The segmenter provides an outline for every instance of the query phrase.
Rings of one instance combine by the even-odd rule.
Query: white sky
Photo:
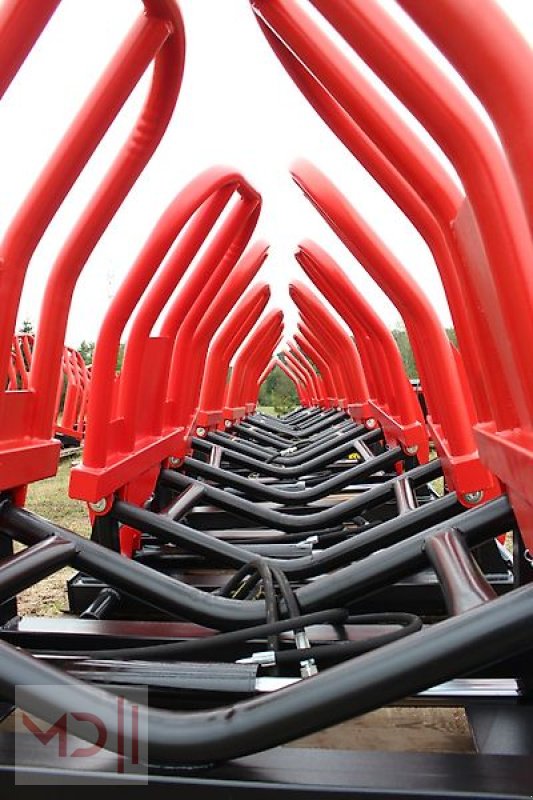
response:
[[[400,316],[292,183],[287,168],[296,157],[305,156],[323,169],[376,229],[421,284],[445,325],[451,322],[438,275],[424,242],[393,203],[322,123],[282,69],[261,34],[247,0],[180,0],[186,30],[187,46],[184,81],[174,116],[160,147],[90,259],[78,283],[68,327],[67,343],[77,347],[82,339],[95,340],[107,303],[160,214],[183,185],[208,166],[221,163],[239,169],[263,196],[263,212],[254,238],[267,238],[272,250],[258,277],[272,284],[272,304],[285,310],[289,336],[297,318],[287,291],[288,280],[304,276],[292,257],[296,244],[309,236],[327,249],[340,263],[391,327]],[[140,0],[65,0],[0,104],[0,230],[4,230],[109,57],[139,12]],[[146,92],[146,79],[132,97],[70,194],[39,246],[28,273],[18,319],[38,320],[40,300],[47,272],[93,187],[132,126]],[[526,0],[499,0],[525,35],[533,41],[533,3]],[[391,0],[381,2],[402,20],[404,16]]]

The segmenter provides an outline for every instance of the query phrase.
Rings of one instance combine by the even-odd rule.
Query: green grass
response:
[[[90,536],[90,524],[85,504],[68,498],[68,486],[71,463],[70,459],[65,459],[60,465],[57,475],[29,486],[27,508],[44,517],[83,536]],[[61,614],[68,606],[66,587],[66,581],[76,573],[73,568],[65,568],[42,580],[18,596],[18,613],[42,616],[53,616]]]
[[[34,512],[75,532],[86,536],[90,536],[90,527],[86,505],[79,501],[73,500],[68,497],[68,486],[71,467],[71,459],[65,459],[60,465],[57,475],[53,477],[31,485],[28,492],[27,507]]]
[[[258,406],[257,409],[259,412],[273,416],[277,416],[273,406]]]

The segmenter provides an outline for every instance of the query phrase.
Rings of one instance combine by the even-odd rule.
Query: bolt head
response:
[[[405,452],[409,455],[416,455],[416,452],[417,454],[419,448],[418,445],[412,445],[405,448]]]
[[[224,426],[227,428],[233,427],[232,426],[232,421],[228,419],[227,418],[224,422]]]
[[[372,429],[376,427],[377,423],[376,419],[372,418],[368,418],[365,423],[365,425],[368,429]]]
[[[172,456],[170,457],[169,458],[169,465],[173,467],[179,466],[181,462],[181,460],[179,458]]]
[[[463,499],[469,504],[473,505],[478,504],[482,500],[484,495],[483,491],[479,490],[474,492],[464,494]]]
[[[206,429],[203,427],[201,426],[197,428],[196,433],[199,437],[204,437],[206,434]]]
[[[107,503],[106,498],[102,498],[95,502],[89,502],[88,505],[91,510],[98,513],[102,513],[106,508]]]

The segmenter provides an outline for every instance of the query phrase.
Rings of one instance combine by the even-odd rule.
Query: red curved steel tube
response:
[[[401,355],[390,331],[358,291],[338,264],[316,243],[306,240],[299,245],[296,258],[303,270],[350,327],[361,352],[360,342],[366,338],[371,349],[368,362],[377,367],[375,374],[376,397],[371,403],[374,415],[382,427],[389,444],[399,443],[409,452],[417,452],[419,458],[426,462],[429,456],[429,445],[422,414],[404,370]]]
[[[289,350],[304,369],[309,379],[312,392],[311,397],[314,405],[319,405],[320,391],[317,374],[304,354],[299,348],[297,342],[290,341],[286,344]]]
[[[439,0],[438,5],[417,0],[398,0],[398,2],[433,41],[467,82],[489,113],[495,125],[514,173],[527,213],[530,226],[533,231],[533,188],[531,177],[533,170],[533,102],[531,84],[533,69],[533,50],[498,3],[493,0],[485,0],[481,14],[477,0]]]
[[[311,0],[314,4],[417,117],[452,161],[464,185],[468,199],[457,219],[455,229],[462,252],[469,256],[464,262],[465,267],[474,271],[477,287],[478,304],[490,318],[505,380],[513,387],[513,403],[510,409],[500,408],[494,418],[499,427],[510,428],[518,421],[529,426],[533,417],[533,371],[522,369],[523,342],[533,340],[533,278],[530,267],[533,260],[533,246],[526,214],[511,170],[498,144],[466,98],[393,18],[373,0],[341,0],[333,4],[320,0]],[[485,272],[471,254],[472,237],[479,233],[486,253]],[[484,377],[497,391],[502,382],[500,374],[496,381],[493,371]],[[486,342],[479,342],[482,348],[488,347]]]
[[[480,419],[492,419],[494,407],[503,412],[511,406],[504,384],[496,393],[483,380],[488,371],[500,369],[494,363],[494,334],[485,317],[477,312],[477,279],[462,267],[462,257],[451,226],[464,199],[435,157],[393,108],[388,105],[362,72],[356,69],[309,17],[289,4],[275,0],[267,4],[256,0],[252,3],[262,17],[259,22],[268,41],[295,82],[333,131],[376,177],[426,238],[436,258],[448,299]]]
[[[199,395],[204,373],[209,344],[215,333],[257,273],[267,257],[267,246],[262,243],[258,242],[246,252],[202,318],[191,339],[189,349],[182,348],[186,357],[183,361],[184,370],[183,374],[187,376],[187,383],[193,384],[189,394],[189,406],[185,408],[184,413],[190,417],[189,428],[192,424],[199,407]],[[176,347],[173,354],[176,359]],[[183,329],[187,331],[187,324]]]
[[[145,0],[146,11],[134,26],[66,133],[9,227],[0,249],[6,279],[0,283],[0,302],[4,317],[0,333],[0,369],[7,375],[11,356],[11,339],[27,267],[35,249],[54,215],[134,87],[153,60],[154,66],[152,81],[148,97],[135,128],[71,232],[49,276],[41,309],[28,393],[18,392],[0,396],[0,441],[22,442],[23,446],[12,446],[3,454],[0,487],[5,488],[28,483],[53,474],[57,468],[58,442],[52,439],[57,384],[50,376],[59,375],[65,329],[74,286],[88,257],[155,150],[167,126],[178,95],[183,71],[184,35],[180,12],[171,0]]]
[[[294,339],[296,343],[302,350],[317,369],[316,378],[316,383],[319,392],[317,404],[321,407],[326,408],[330,406],[329,396],[332,394],[332,390],[328,391],[328,385],[333,385],[331,373],[329,369],[329,365],[324,360],[319,352],[313,346],[310,341],[313,335],[311,331],[307,329],[302,316],[302,320],[298,325],[298,329],[294,334]]]
[[[450,60],[484,105],[496,127],[519,189],[531,230],[533,226],[533,193],[531,181],[531,155],[533,143],[533,124],[531,88],[531,71],[533,63],[533,52],[500,7],[490,0],[484,6],[482,15],[470,0],[459,3],[442,0],[442,16],[437,23],[431,9],[419,3],[400,0],[401,4]],[[476,436],[482,457],[505,484],[520,524],[520,528],[526,547],[533,549],[533,500],[530,489],[533,474],[530,439],[531,420],[510,430],[487,423],[476,426]],[[530,372],[530,342],[522,337],[519,306],[513,331],[516,335],[516,346],[522,348],[521,356],[517,361],[517,369]],[[513,396],[519,400],[521,387],[514,379],[510,384]],[[508,267],[504,261],[500,266],[503,280]],[[488,375],[488,379],[496,377],[496,384],[501,383],[501,376]],[[477,256],[483,265],[484,254],[478,250]],[[530,304],[528,316],[532,317]]]
[[[270,297],[270,289],[268,285],[261,283],[254,286],[248,290],[236,308],[221,327],[214,338],[209,349],[199,402],[199,409],[196,420],[196,425],[208,428],[221,422],[222,412],[224,405],[224,396],[228,374],[232,358],[263,312]]]
[[[286,364],[289,366],[292,372],[305,388],[306,393],[311,403],[314,403],[314,398],[315,388],[308,372],[302,365],[291,349],[287,347],[283,352]]]
[[[330,334],[330,340],[337,344],[337,351],[339,355],[339,371],[344,379],[347,403],[358,422],[368,420],[372,416],[369,404],[369,392],[359,353],[354,343],[342,327],[325,308],[314,294],[301,282],[292,282],[290,286],[291,297],[295,298],[294,289],[302,297],[306,298],[307,303],[321,313],[323,322],[325,323]]]
[[[256,408],[256,398],[257,383],[260,375],[273,355],[281,341],[283,332],[281,325],[277,331],[277,335],[273,334],[259,351],[255,357],[249,361],[245,368],[244,375],[245,381],[240,405],[244,407],[247,415],[253,413]]]
[[[259,198],[238,174],[214,167],[197,177],[177,197],[162,216],[111,303],[101,328],[94,355],[88,425],[83,463],[71,473],[70,495],[92,503],[111,496],[113,492],[151,471],[156,478],[158,466],[163,460],[184,448],[184,427],[165,423],[165,416],[169,366],[173,342],[166,337],[146,338],[146,316],[142,318],[142,335],[135,342],[144,359],[137,367],[138,385],[135,390],[143,392],[142,418],[137,418],[137,395],[128,398],[125,406],[132,415],[127,419],[116,415],[121,402],[109,403],[109,393],[114,381],[115,367],[122,331],[151,279],[186,223],[194,216],[185,236],[182,250],[178,246],[164,266],[162,274],[168,277],[172,271],[172,280],[157,283],[159,305],[163,305],[208,231],[205,226],[207,218],[214,224],[214,214],[219,212],[235,190]],[[149,293],[150,302],[147,317],[158,307],[153,294]],[[147,477],[139,493],[150,491]],[[120,391],[120,378],[115,389]]]
[[[290,284],[289,292],[307,326],[307,336],[322,359],[321,366],[331,378],[331,393],[328,398],[330,406],[345,407],[347,400],[347,393],[344,375],[339,363],[339,358],[334,335],[328,327],[327,322],[322,315],[322,309],[309,302],[309,298],[299,292],[299,288]]]
[[[323,383],[323,406],[328,407],[339,405],[339,390],[336,385],[334,376],[328,359],[329,353],[324,356],[321,339],[316,336],[312,328],[313,324],[305,310],[300,309],[301,321],[298,325],[299,333],[295,334],[295,339],[316,366],[320,373]]]
[[[239,417],[244,416],[243,398],[246,393],[246,373],[249,369],[251,363],[259,358],[261,354],[261,349],[277,339],[281,330],[283,315],[280,310],[273,309],[265,315],[255,327],[240,349],[234,362],[225,400],[224,418],[233,421]],[[275,345],[272,343],[271,352]]]
[[[435,443],[443,461],[443,468],[451,486],[457,489],[463,501],[470,502],[470,496],[482,492],[482,497],[492,496],[499,491],[492,475],[480,463],[472,431],[472,421],[468,417],[468,410],[463,400],[460,382],[452,352],[447,338],[427,300],[399,263],[338,190],[317,168],[307,162],[298,162],[293,171],[293,176],[300,187],[352,253],[389,296],[402,314],[409,332],[433,419],[429,421]]]
[[[2,44],[0,48],[0,99],[5,92],[61,1],[62,0],[41,0],[37,3],[32,0],[5,0],[0,7],[0,40]]]

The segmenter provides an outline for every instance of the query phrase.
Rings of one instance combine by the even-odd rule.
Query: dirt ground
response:
[[[68,483],[72,459],[66,459],[61,462],[58,473],[55,477],[32,484],[29,488],[27,507],[36,513],[82,535],[90,536],[90,527],[85,504],[68,498]],[[42,616],[49,616],[61,614],[67,607],[66,581],[75,573],[72,568],[65,568],[35,585],[19,595],[18,602],[19,614],[28,614]]]

